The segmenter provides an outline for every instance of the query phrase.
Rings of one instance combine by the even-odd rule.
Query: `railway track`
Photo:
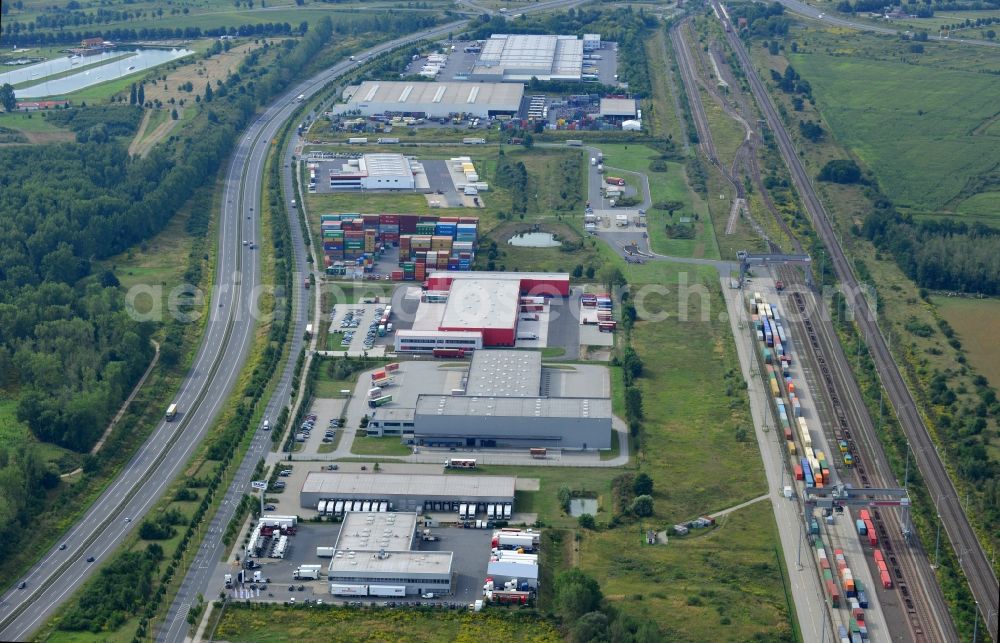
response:
[[[830,416],[825,426],[831,427],[835,442],[845,440],[854,460],[853,475],[857,484],[864,488],[898,486],[875,436],[875,429],[866,408],[861,402],[861,394],[847,364],[847,360],[828,322],[813,319],[811,312],[817,309],[810,293],[804,294],[797,287],[805,288],[797,279],[797,270],[783,266],[779,271],[782,279],[794,285],[785,309],[795,313],[794,324],[801,327],[800,337],[805,340],[803,354],[807,355],[818,378]],[[911,640],[926,643],[955,640],[958,636],[954,631],[942,596],[933,575],[925,563],[925,556],[914,536],[908,544],[902,535],[910,526],[903,524],[900,512],[871,508],[871,513],[882,550],[893,577],[894,591],[898,592],[901,615],[909,630]],[[850,478],[851,474],[841,471],[841,476]]]
[[[1000,595],[1000,587],[993,569],[958,499],[958,494],[940,459],[920,413],[895,363],[867,301],[860,291],[859,283],[845,254],[840,246],[831,222],[764,87],[744,47],[727,19],[723,18],[727,28],[726,35],[742,67],[755,97],[770,127],[814,228],[828,250],[832,266],[856,318],[858,327],[871,352],[878,375],[912,448],[915,459],[931,497],[939,500],[936,504],[944,529],[955,551],[959,553],[959,561],[990,635],[997,641]],[[720,0],[710,0],[714,8],[721,9]]]

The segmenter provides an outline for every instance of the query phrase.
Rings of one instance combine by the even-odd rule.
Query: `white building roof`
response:
[[[441,321],[444,316],[447,303],[427,302],[420,302],[415,314],[412,326],[412,330],[417,331],[427,331],[431,330],[436,331],[441,325]]]
[[[435,496],[462,498],[492,497],[513,498],[515,478],[506,476],[457,475],[429,474],[396,474],[383,472],[361,473],[349,473],[314,471],[308,473],[302,487],[301,493],[316,493],[331,497],[362,495],[374,499],[405,495],[420,497]]]
[[[418,518],[415,513],[393,512],[389,513],[367,512],[350,512],[345,515],[335,547],[338,550],[411,550]]]
[[[383,153],[375,154],[363,154],[360,164],[361,169],[370,177],[385,176],[412,176],[412,170],[408,159],[401,154]]]
[[[471,417],[492,416],[518,418],[540,417],[570,419],[610,419],[612,414],[611,401],[607,398],[561,398],[519,397],[427,395],[421,394],[417,399],[415,410],[416,416],[467,416]]]
[[[347,106],[352,109],[377,104],[387,111],[403,112],[414,111],[411,106],[430,105],[452,106],[454,112],[471,111],[473,107],[485,107],[500,111],[516,111],[520,105],[524,89],[521,85],[505,83],[451,82],[365,81],[350,93]]]
[[[560,35],[516,35],[494,34],[485,43],[473,70],[474,75],[492,74],[511,79],[529,79],[533,76],[543,79],[558,77],[580,79],[583,61],[583,41],[574,36]]]
[[[519,308],[520,286],[518,282],[508,280],[486,279],[461,279],[455,281],[451,287],[449,297],[441,323],[442,328],[468,329],[499,328],[514,329],[516,325]]]
[[[489,561],[487,571],[487,576],[495,576],[538,581],[538,565],[498,561]]]
[[[539,395],[541,378],[541,353],[536,351],[491,350],[476,352],[473,356],[468,374],[465,396],[534,397]]]
[[[331,580],[341,577],[349,577],[353,574],[391,573],[396,574],[425,574],[448,575],[451,571],[453,553],[444,551],[385,551],[381,552],[377,551],[336,552],[328,568]]]

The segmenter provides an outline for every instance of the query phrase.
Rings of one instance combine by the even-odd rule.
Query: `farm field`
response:
[[[916,214],[939,215],[973,215],[996,222],[996,213],[1000,211],[1000,196],[985,177],[1000,163],[1000,138],[991,126],[998,114],[996,98],[1000,82],[995,76],[953,68],[950,62],[932,63],[877,59],[861,55],[828,55],[819,46],[804,53],[791,54],[790,58],[798,73],[811,83],[818,108],[838,140],[852,150],[875,174],[883,190],[896,204]],[[844,37],[843,48],[853,44]],[[860,41],[869,37],[852,36]]]
[[[976,370],[987,378],[992,386],[996,387],[1000,382],[1000,345],[997,341],[995,324],[988,321],[1000,319],[1000,299],[977,299],[958,297],[945,297],[937,296],[932,299],[941,314],[955,330],[962,344],[969,361]]]

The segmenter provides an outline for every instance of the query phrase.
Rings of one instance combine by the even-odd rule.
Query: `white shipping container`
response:
[[[340,584],[332,583],[330,587],[332,595],[341,596],[364,596],[368,595],[368,585]]]
[[[316,549],[316,556],[322,558],[332,558],[335,551],[335,547],[325,546],[318,546]]]
[[[509,504],[505,504],[504,507],[504,518],[508,520],[511,518],[512,510],[512,506]]]
[[[531,534],[525,534],[505,533],[501,532],[499,535],[498,541],[501,546],[524,547],[532,547],[537,543]]]
[[[344,506],[344,502],[342,501],[338,501],[336,502],[335,511],[335,515],[341,515],[343,512]]]
[[[460,519],[465,519],[467,514],[468,507],[468,503],[461,503],[460,505],[459,516]]]
[[[405,585],[370,585],[368,588],[368,595],[372,596],[387,597],[400,597],[405,596]]]

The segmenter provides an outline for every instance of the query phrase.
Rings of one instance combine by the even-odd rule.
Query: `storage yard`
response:
[[[778,420],[778,430],[787,459],[786,470],[790,473],[791,483],[785,490],[786,498],[803,500],[810,491],[833,487],[839,483],[838,468],[848,469],[854,465],[850,444],[843,440],[832,449],[828,445],[827,435],[819,421],[817,401],[809,392],[816,383],[809,380],[793,353],[794,340],[784,318],[778,298],[765,297],[759,290],[747,292],[746,300],[766,388],[773,403],[772,413]],[[821,510],[808,507],[804,514],[804,535],[810,555],[799,552],[799,557],[810,556],[814,564],[810,566],[825,597],[829,621],[841,640],[865,639],[879,641],[892,640],[881,605],[886,602],[894,604],[899,601],[892,591],[893,581],[886,567],[869,510],[840,506]]]

